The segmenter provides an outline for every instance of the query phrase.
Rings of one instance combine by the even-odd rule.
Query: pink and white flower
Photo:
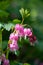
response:
[[[3,65],[10,65],[9,62],[9,60],[5,59],[3,63]]]
[[[18,40],[18,34],[17,33],[13,34],[15,33],[11,33],[9,39],[12,40]]]
[[[32,36],[32,32],[30,28],[26,28],[25,27],[24,32],[25,40],[27,36]]]
[[[18,24],[16,24],[15,29],[18,33],[20,35],[18,36],[23,36],[24,34],[24,27],[22,25]]]
[[[12,40],[12,42],[13,43],[9,44],[10,48],[11,51],[15,51],[19,49],[17,42],[18,41]]]
[[[20,40],[20,42],[22,37],[24,37],[26,40],[27,36],[32,44],[33,43],[36,41],[36,37],[34,36],[33,35],[32,30],[29,28],[24,28],[23,25],[19,24],[16,24],[15,27],[15,32],[11,33],[9,39],[10,41],[11,39],[11,43],[9,45],[10,50],[13,51],[18,50],[18,46],[17,41]]]
[[[13,40],[14,38],[14,33],[11,33],[9,39],[9,40]]]

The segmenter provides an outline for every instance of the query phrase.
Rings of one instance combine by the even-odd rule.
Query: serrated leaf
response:
[[[15,19],[13,21],[15,24],[20,23],[21,23],[21,20]]]
[[[5,23],[3,27],[8,31],[10,31],[11,28],[14,27],[14,24],[10,23],[6,24]]]

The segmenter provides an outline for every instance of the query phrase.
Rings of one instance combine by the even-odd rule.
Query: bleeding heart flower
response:
[[[20,35],[18,36],[23,36],[24,34],[24,27],[22,25],[18,24],[16,24],[15,29],[18,33]]]
[[[12,51],[18,50],[18,46],[17,41],[13,40],[12,39],[12,44],[9,44],[11,52]]]
[[[14,33],[11,33],[9,39],[12,40],[14,39]]]
[[[9,62],[9,60],[5,59],[3,63],[3,65],[10,65]]]

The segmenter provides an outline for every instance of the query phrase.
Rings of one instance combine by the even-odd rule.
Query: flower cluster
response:
[[[2,54],[1,58],[2,64],[3,65],[10,65],[9,62],[9,61],[10,60],[6,59],[5,54]]]
[[[19,49],[18,44],[19,43],[17,43],[19,39],[23,37],[25,39],[28,37],[31,43],[34,43],[36,40],[36,38],[33,34],[31,29],[29,28],[24,28],[23,25],[19,24],[16,24],[14,30],[14,32],[10,34],[9,40],[9,44],[8,45],[11,51],[15,51]]]

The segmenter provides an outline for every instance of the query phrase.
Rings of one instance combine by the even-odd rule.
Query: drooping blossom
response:
[[[12,40],[18,40],[18,34],[16,33],[17,34],[11,33],[9,39]]]
[[[11,33],[9,39],[12,40],[14,39],[14,33]]]
[[[24,28],[24,32],[25,40],[27,36],[32,36],[32,32],[30,28]]]
[[[31,29],[29,28],[24,28],[23,25],[19,24],[16,24],[15,27],[14,31],[16,32],[11,33],[9,39],[11,41],[9,45],[8,43],[8,45],[11,51],[19,50],[18,49],[18,42],[17,44],[18,40],[22,41],[21,40],[22,37],[26,38],[24,39],[29,38],[30,42],[33,44],[36,40],[36,38],[33,34]]]
[[[0,64],[4,65],[10,65],[9,62],[9,61],[10,60],[6,59],[5,54],[2,54],[1,58],[1,62],[4,62]]]
[[[33,34],[30,28],[29,27],[27,33],[29,37],[33,35]]]
[[[18,24],[16,24],[15,29],[18,33],[20,35],[18,36],[23,36],[24,34],[24,27],[22,25]]]
[[[17,41],[19,36],[18,35],[16,32],[14,35],[14,40],[16,40]]]
[[[36,40],[36,36],[31,36],[30,38],[30,42],[34,43]]]
[[[16,24],[15,29],[15,30],[22,31],[23,30],[23,26],[19,24]]]
[[[20,24],[16,24],[15,26],[15,30],[20,30]]]
[[[9,62],[8,58],[7,60],[6,58],[3,63],[3,65],[10,65]]]
[[[13,40],[12,41],[11,45],[10,43],[9,46],[11,51],[13,51],[18,50],[18,46],[17,41]]]
[[[3,62],[6,58],[5,55],[6,54],[2,54],[1,58]]]
[[[28,32],[26,31],[28,31],[26,27],[24,30],[24,35],[28,36]]]

